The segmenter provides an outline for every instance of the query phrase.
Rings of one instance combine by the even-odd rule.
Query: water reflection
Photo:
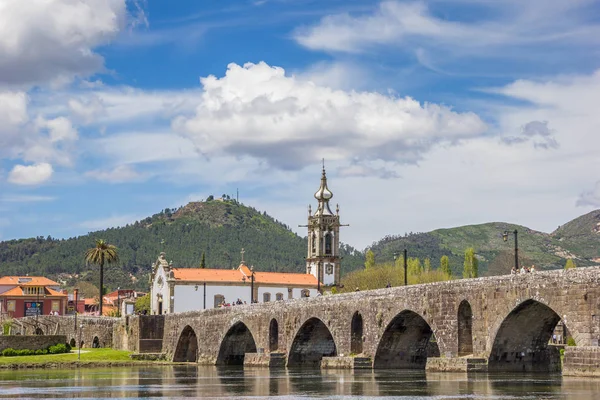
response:
[[[215,368],[192,365],[179,365],[168,367],[141,367],[65,370],[18,370],[0,371],[0,398],[182,398],[186,397],[207,398],[264,398],[272,396],[285,396],[310,398],[333,396],[341,398],[366,397],[392,397],[405,396],[409,398],[430,399],[450,398],[455,399],[538,399],[594,399],[600,391],[600,380],[587,378],[572,378],[546,374],[454,374],[426,373],[422,371],[371,370],[273,370],[257,368],[245,369],[238,367]]]

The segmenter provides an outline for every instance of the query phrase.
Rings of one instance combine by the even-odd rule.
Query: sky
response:
[[[548,233],[575,217],[600,207],[600,3],[593,0],[392,0],[383,2],[352,0],[27,0],[0,0],[0,240],[40,236],[66,238],[133,222],[163,210],[214,196],[239,194],[240,202],[266,212],[304,236],[308,204],[314,205],[324,158],[328,181],[345,227],[340,240],[362,250],[385,236],[496,221],[510,222]]]

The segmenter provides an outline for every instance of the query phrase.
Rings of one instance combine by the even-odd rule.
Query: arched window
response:
[[[305,289],[301,291],[301,297],[310,297],[310,291],[306,289]]]
[[[224,296],[220,294],[218,294],[214,296],[214,308],[218,308],[220,305],[224,303]]]
[[[269,302],[271,298],[271,294],[267,292],[263,293],[263,301],[264,303]]]
[[[313,255],[316,254],[316,244],[317,242],[316,235],[313,231],[312,236],[312,238],[311,242],[312,246],[312,253]]]
[[[325,254],[327,255],[331,255],[332,253],[332,237],[331,233],[327,233],[325,236]]]
[[[276,296],[276,300],[278,301],[282,301],[283,299],[283,293],[277,293]]]

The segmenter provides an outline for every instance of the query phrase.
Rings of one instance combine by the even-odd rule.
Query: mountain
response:
[[[191,203],[177,209],[166,209],[152,216],[124,227],[112,228],[65,240],[41,237],[0,242],[0,270],[2,275],[44,275],[67,281],[67,286],[71,286],[81,279],[96,284],[98,272],[96,266],[85,266],[84,255],[86,249],[93,247],[95,239],[103,239],[119,248],[120,264],[106,266],[105,280],[107,288],[134,287],[144,290],[148,288],[148,276],[151,266],[161,251],[165,251],[169,260],[179,267],[199,267],[202,253],[206,252],[206,268],[236,268],[240,261],[240,250],[244,248],[246,261],[260,271],[300,272],[305,270],[304,258],[306,254],[307,240],[294,233],[285,225],[266,214],[229,199],[213,199],[209,201]],[[341,250],[343,257],[342,270],[351,270],[363,265],[363,254],[344,244]]]
[[[408,251],[408,257],[430,258],[434,267],[438,267],[440,258],[445,255],[449,257],[451,267],[455,276],[461,276],[465,249],[473,246],[479,260],[479,274],[496,275],[508,273],[514,264],[514,237],[512,233],[516,228],[518,235],[519,262],[528,265],[535,264],[538,269],[552,269],[564,267],[567,258],[574,258],[578,266],[586,266],[600,264],[600,210],[596,210],[566,223],[550,234],[536,231],[523,226],[501,222],[497,222],[435,230],[427,233],[412,233],[401,236],[388,236],[370,246],[378,262],[391,261],[396,253],[401,254],[405,247]],[[502,234],[505,230],[509,232],[508,241],[504,242]]]

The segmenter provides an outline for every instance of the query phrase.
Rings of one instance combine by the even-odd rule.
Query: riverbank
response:
[[[137,360],[132,360],[130,356],[132,353],[127,351],[108,349],[86,349],[81,351],[80,358],[77,350],[73,350],[69,353],[61,354],[54,354],[31,356],[22,356],[8,357],[0,356],[0,369],[43,368],[65,368],[67,369],[85,367],[107,367],[118,366],[123,367],[130,366],[153,365],[172,365],[175,363],[163,361]]]

